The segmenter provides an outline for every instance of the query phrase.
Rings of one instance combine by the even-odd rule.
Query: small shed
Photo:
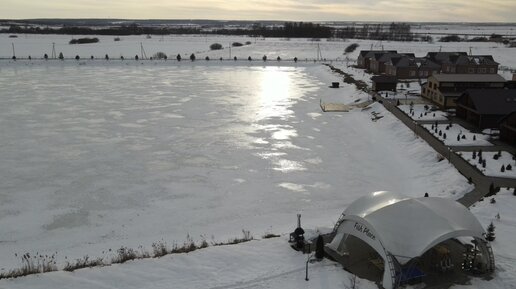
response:
[[[394,76],[381,75],[377,76],[374,76],[371,78],[372,82],[372,90],[377,92],[380,91],[396,91],[397,82],[398,82],[397,78]]]

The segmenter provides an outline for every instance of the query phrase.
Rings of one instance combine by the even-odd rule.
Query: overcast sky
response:
[[[0,18],[7,19],[42,18],[114,18],[137,19],[204,19],[237,20],[279,20],[310,21],[325,20],[348,21],[362,20],[367,21],[413,21],[417,22],[428,21],[473,22],[516,22],[516,0],[149,0],[145,1],[137,0],[0,0]]]

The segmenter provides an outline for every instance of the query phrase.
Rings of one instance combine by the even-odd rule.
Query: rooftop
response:
[[[500,82],[502,83],[507,81],[501,75],[495,74],[434,74],[432,77],[436,79],[437,81],[442,82]]]

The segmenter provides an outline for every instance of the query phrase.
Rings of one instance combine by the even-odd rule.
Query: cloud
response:
[[[516,22],[516,1],[506,0],[432,0],[363,0],[359,2],[355,0],[249,0],[245,1],[237,0],[190,0],[186,1],[152,0],[147,1],[129,0],[3,0],[0,18],[35,18],[39,17],[52,18],[158,18],[215,19],[284,20],[309,21],[324,20],[347,21],[387,21],[442,22],[446,21],[455,22]]]

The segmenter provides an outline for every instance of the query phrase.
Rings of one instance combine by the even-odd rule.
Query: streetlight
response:
[[[308,274],[308,264],[313,256],[315,255],[313,254],[308,254],[307,260],[306,263],[305,280],[305,281],[309,281]]]
[[[449,146],[448,149],[448,160],[450,164],[451,162],[451,156],[453,151]]]

